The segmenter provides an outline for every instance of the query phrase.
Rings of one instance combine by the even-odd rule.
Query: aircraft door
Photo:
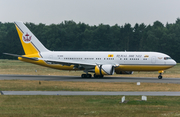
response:
[[[156,63],[156,57],[154,55],[151,59],[151,61],[153,64]]]

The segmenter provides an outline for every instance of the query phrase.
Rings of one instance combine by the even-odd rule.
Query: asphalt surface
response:
[[[116,95],[137,96],[143,95],[148,96],[180,96],[180,92],[110,92],[94,91],[1,91],[1,94],[4,95],[88,95],[86,96],[95,95],[111,95],[109,96]]]
[[[18,79],[19,80],[31,80],[48,81],[69,81],[86,82],[139,82],[156,83],[175,83],[180,84],[180,78],[165,78],[161,79],[155,78],[147,78],[131,77],[112,77],[96,78],[83,78],[75,76],[43,76],[27,75],[0,75],[0,80],[14,80]]]

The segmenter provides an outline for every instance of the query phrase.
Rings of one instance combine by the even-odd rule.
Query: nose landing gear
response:
[[[163,78],[162,75],[164,72],[165,71],[158,71],[159,73],[158,79],[162,79]]]
[[[160,76],[159,74],[158,79],[162,79],[163,78],[160,72]]]

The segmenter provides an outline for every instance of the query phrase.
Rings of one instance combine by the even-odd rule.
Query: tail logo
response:
[[[30,36],[27,32],[24,36],[23,34],[23,41],[26,43],[30,43],[31,41],[31,37],[33,36]]]

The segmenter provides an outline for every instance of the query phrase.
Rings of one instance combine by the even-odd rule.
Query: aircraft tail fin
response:
[[[19,37],[25,53],[27,55],[33,54],[37,54],[43,52],[50,51],[44,47],[44,46],[35,36],[25,25],[25,24],[22,23],[24,22],[14,22],[18,33]]]

